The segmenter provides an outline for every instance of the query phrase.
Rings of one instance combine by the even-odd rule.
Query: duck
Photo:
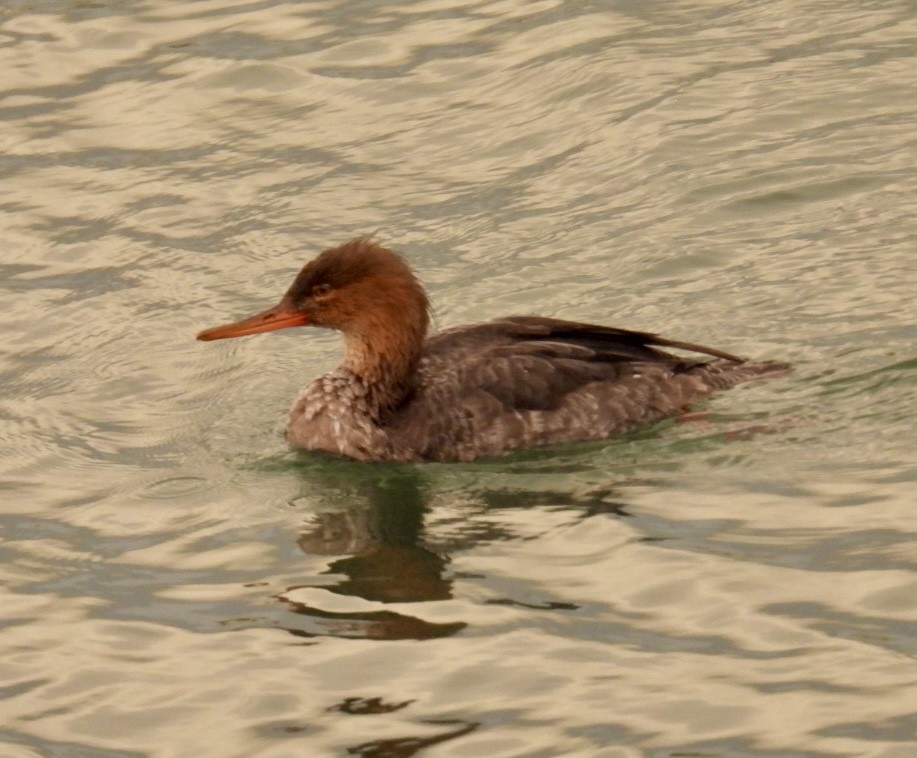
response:
[[[276,306],[242,320],[200,331],[197,340],[214,341],[303,326],[337,329],[343,336],[344,358],[337,368],[315,378],[297,396],[288,414],[285,437],[293,447],[364,461],[417,462],[467,462],[524,448],[605,439],[687,411],[688,407],[714,393],[745,383],[787,373],[789,364],[770,361],[753,362],[715,348],[661,337],[652,333],[539,316],[511,316],[429,334],[431,307],[423,285],[402,255],[364,236],[325,250],[305,265]]]

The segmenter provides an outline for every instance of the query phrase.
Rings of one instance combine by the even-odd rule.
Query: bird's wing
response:
[[[740,363],[741,358],[704,346],[664,339],[654,334],[545,318],[529,317],[512,317],[474,326],[445,331],[428,341],[424,356],[424,385],[444,399],[486,392],[509,410],[548,410],[558,407],[569,393],[593,382],[611,383],[654,368],[677,374],[697,365],[699,361],[679,357],[658,348],[665,347],[700,353]]]

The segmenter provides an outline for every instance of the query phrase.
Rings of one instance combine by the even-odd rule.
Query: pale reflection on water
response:
[[[478,2],[372,3],[45,3],[0,8],[0,176],[2,343],[0,350],[0,754],[15,756],[358,756],[911,755],[917,750],[913,664],[917,634],[914,503],[917,383],[914,85],[917,17],[906,3],[807,4]],[[439,327],[521,311],[587,319],[702,341],[751,356],[794,361],[795,374],[718,397],[692,422],[665,424],[618,441],[528,452],[472,465],[374,466],[288,452],[279,433],[294,390],[338,356],[334,334],[284,334],[207,347],[192,342],[197,329],[273,302],[298,266],[321,247],[372,230],[410,257],[433,296]]]

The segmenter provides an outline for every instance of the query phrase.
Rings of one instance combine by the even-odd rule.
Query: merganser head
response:
[[[312,325],[340,330],[350,337],[362,340],[383,339],[396,330],[410,333],[413,339],[422,339],[428,324],[428,301],[422,287],[405,261],[396,253],[365,238],[358,238],[323,252],[302,269],[282,299],[276,306],[246,319],[202,331],[196,339],[206,341],[243,336],[295,326]]]

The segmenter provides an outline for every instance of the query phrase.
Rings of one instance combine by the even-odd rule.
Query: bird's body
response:
[[[448,330],[426,338],[428,303],[424,291],[405,262],[398,255],[362,238],[325,252],[304,268],[278,307],[241,322],[201,332],[199,339],[219,339],[309,323],[339,329],[345,336],[346,356],[339,368],[314,380],[301,392],[290,411],[286,435],[291,444],[304,449],[326,451],[361,460],[420,461],[467,461],[524,447],[611,437],[678,412],[713,392],[787,371],[786,364],[749,362],[712,348],[669,340],[647,333],[538,317],[514,317]],[[681,357],[660,348],[673,348],[715,357],[705,361]]]

